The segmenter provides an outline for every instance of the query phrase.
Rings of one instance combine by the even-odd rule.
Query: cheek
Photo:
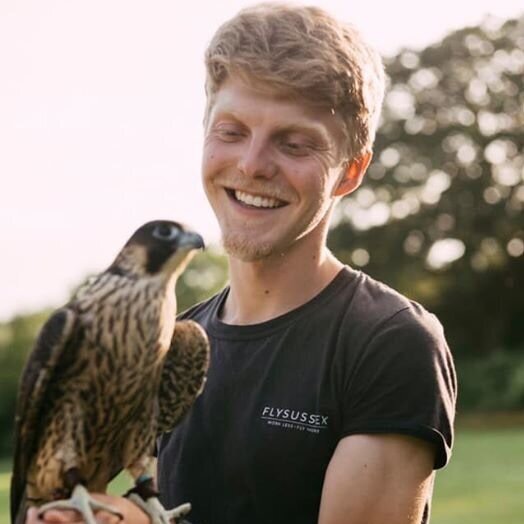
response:
[[[212,148],[208,147],[204,147],[202,154],[202,169],[205,170],[210,163],[213,162],[214,158],[215,158],[215,154]]]
[[[209,144],[204,147],[203,151],[202,160],[202,171],[205,176],[209,176],[219,171],[223,168],[228,164],[228,158],[227,151],[225,151],[223,147],[218,147],[213,144]]]
[[[293,181],[293,184],[297,191],[312,200],[316,201],[317,199],[321,199],[326,189],[328,181],[323,171],[318,169],[295,169],[290,173]]]
[[[209,148],[205,148],[203,152],[201,166],[202,180],[205,182],[212,178],[213,173],[217,170],[217,157],[216,152]]]

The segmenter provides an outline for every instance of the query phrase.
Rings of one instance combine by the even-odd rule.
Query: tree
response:
[[[501,347],[515,348],[524,347],[524,293],[520,292],[524,279],[524,133],[524,22],[523,18],[502,23],[488,17],[480,27],[465,29],[452,33],[442,41],[419,52],[405,50],[385,62],[390,84],[375,148],[377,158],[370,168],[364,186],[341,203],[330,238],[330,246],[344,261],[358,266],[433,310],[442,320],[455,351],[464,354],[488,353]]]

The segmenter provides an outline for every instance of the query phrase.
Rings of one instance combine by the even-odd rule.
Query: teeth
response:
[[[248,205],[256,207],[267,208],[273,208],[281,206],[282,202],[276,199],[271,198],[252,195],[251,194],[239,191],[235,191],[234,194],[236,199]]]

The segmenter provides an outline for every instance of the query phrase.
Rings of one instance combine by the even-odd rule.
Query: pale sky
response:
[[[59,306],[86,274],[104,269],[137,226],[150,219],[169,218],[188,223],[203,234],[210,243],[218,241],[217,226],[200,187],[201,120],[204,102],[202,57],[206,45],[217,26],[252,1],[157,0],[0,0],[0,234],[2,249],[0,256],[0,320],[47,306]],[[487,13],[504,18],[517,16],[522,12],[520,0],[491,0],[422,2],[418,0],[375,1],[319,0],[314,3],[358,27],[381,52],[389,56],[403,47],[419,49],[438,40],[451,30],[479,23]]]

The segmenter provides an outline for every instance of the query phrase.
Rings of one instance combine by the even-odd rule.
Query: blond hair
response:
[[[341,117],[345,142],[344,153],[348,159],[372,150],[384,92],[384,73],[381,59],[377,52],[366,44],[356,29],[349,25],[341,23],[318,7],[300,7],[283,4],[263,3],[242,10],[233,18],[222,25],[216,32],[205,53],[208,112],[220,87],[229,76],[235,76],[259,83],[286,96],[296,96],[313,105],[324,107]]]

